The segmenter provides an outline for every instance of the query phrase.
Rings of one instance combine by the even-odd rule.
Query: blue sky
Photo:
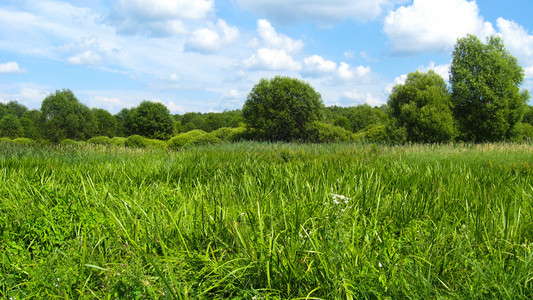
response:
[[[0,102],[16,100],[30,108],[39,108],[44,97],[58,89],[70,88],[80,101],[91,107],[105,108],[114,114],[123,108],[136,106],[143,100],[159,101],[165,104],[172,113],[221,111],[242,108],[250,89],[262,78],[269,78],[279,75],[295,77],[308,82],[321,94],[326,105],[352,106],[365,103],[376,106],[385,103],[393,86],[403,81],[409,72],[433,69],[447,80],[453,47],[457,39],[471,33],[483,39],[490,35],[502,36],[507,49],[517,58],[525,71],[526,80],[523,88],[533,90],[533,2],[529,0],[485,0],[479,1],[457,0],[228,0],[69,0],[3,0],[0,4]]]

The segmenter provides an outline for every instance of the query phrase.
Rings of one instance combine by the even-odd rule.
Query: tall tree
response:
[[[278,76],[269,80],[263,79],[257,84],[253,88],[249,94],[243,108],[243,117],[250,128],[256,130],[257,136],[261,139],[276,141],[289,141],[306,139],[310,131],[312,124],[322,118],[322,111],[324,107],[321,96],[310,84],[293,78]]]
[[[97,126],[95,134],[97,136],[103,136],[114,137],[117,133],[117,119],[110,113],[106,109],[93,108],[92,113],[95,119]]]
[[[42,123],[45,137],[54,142],[57,142],[67,138],[72,139],[87,139],[93,136],[96,130],[96,124],[90,109],[79,101],[75,96],[72,91],[65,89],[61,91],[57,90],[55,93],[48,96],[44,99],[41,106],[42,118]]]
[[[165,140],[171,138],[174,128],[174,121],[167,107],[160,103],[148,101],[143,101],[140,105],[132,110],[129,115],[129,122],[125,123],[127,127],[129,127],[127,131],[131,134],[138,134],[149,138]]]
[[[396,119],[398,125],[405,128],[407,135],[407,140],[415,142],[444,142],[452,140],[456,134],[454,122],[451,109],[451,103],[449,93],[444,79],[433,71],[431,69],[428,73],[414,72],[409,74],[406,80],[405,84],[401,84],[394,87],[388,102],[390,108],[389,112],[392,117]]]
[[[500,37],[490,37],[485,44],[472,34],[466,37],[458,40],[454,50],[451,68],[450,82],[452,89],[452,100],[454,104],[454,115],[459,125],[462,139],[476,142],[505,140],[511,137],[514,128],[522,119],[525,107],[525,100],[520,91],[520,86],[523,82],[524,71],[517,61],[505,48]]]

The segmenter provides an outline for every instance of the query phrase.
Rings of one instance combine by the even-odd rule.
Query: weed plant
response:
[[[178,152],[92,145],[28,146],[1,144],[0,151],[0,297],[8,299],[38,298],[135,299],[311,299],[496,298],[533,299],[533,148],[532,144],[434,145],[388,146],[356,144],[303,145],[242,142],[189,148]]]

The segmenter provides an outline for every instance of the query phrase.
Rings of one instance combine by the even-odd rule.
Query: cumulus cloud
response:
[[[341,62],[338,68],[337,73],[338,78],[342,81],[347,82],[357,80],[359,81],[366,78],[370,75],[372,69],[368,66],[359,66],[354,69],[348,64],[344,62]]]
[[[274,27],[266,20],[259,20],[257,23],[258,29],[258,33],[260,37],[268,48],[282,49],[289,53],[294,53],[298,52],[302,49],[304,45],[303,41],[299,40],[295,40],[283,34],[277,33]]]
[[[479,9],[475,1],[459,0],[415,0],[410,6],[402,6],[395,10],[389,13],[385,20],[384,31],[391,43],[393,53],[406,55],[419,53],[451,50],[457,39],[469,34],[474,34],[481,37],[487,36],[495,33],[491,23],[485,22],[479,13]]]
[[[304,67],[301,73],[303,76],[316,78],[336,71],[337,69],[337,63],[329,60],[325,60],[322,56],[314,55],[304,59],[303,63]]]
[[[24,73],[25,71],[25,70],[20,68],[19,64],[16,62],[9,62],[1,64],[0,65],[0,74],[19,73]]]
[[[115,0],[112,11],[107,20],[116,27],[118,32],[122,34],[133,35],[141,33],[156,36],[166,36],[179,34],[183,34],[187,31],[183,21],[186,20],[200,20],[206,18],[214,9],[214,0]]]
[[[342,98],[353,101],[357,104],[361,104],[365,103],[371,106],[379,106],[385,104],[385,102],[379,98],[375,97],[370,93],[360,93],[356,90],[351,90],[353,91],[347,91],[343,93]]]
[[[301,63],[296,61],[284,50],[271,49],[265,48],[257,49],[257,53],[253,55],[249,58],[244,60],[243,63],[245,68],[255,70],[266,70],[289,71],[299,71],[302,67]]]
[[[520,63],[524,66],[526,78],[533,79],[533,35],[530,35],[523,27],[512,21],[506,20],[500,17],[497,21],[497,25],[500,35],[503,39],[507,50],[512,54],[517,57]]]
[[[440,75],[447,82],[449,78],[450,64],[435,65],[435,64],[432,60],[428,66],[420,66],[417,70],[424,73],[430,71],[428,70],[433,70],[436,74]]]
[[[312,1],[290,0],[237,0],[237,3],[241,6],[256,12],[278,23],[311,22],[328,25],[349,19],[360,20],[370,20],[374,19],[380,15],[384,8],[398,1],[386,0],[316,0]]]
[[[102,58],[99,54],[91,50],[88,50],[73,56],[67,59],[70,63],[78,65],[97,65],[101,63],[103,59]]]
[[[386,89],[385,87],[385,92],[387,95],[392,93],[393,88],[397,85],[401,84],[401,85],[405,84],[407,78],[407,74],[402,74],[394,79],[394,82],[387,84]]]
[[[205,53],[213,53],[221,49],[222,47],[232,43],[239,37],[240,33],[237,27],[228,25],[224,20],[219,19],[216,25],[209,26],[212,28],[204,28],[194,31],[185,43],[185,50],[187,51]]]

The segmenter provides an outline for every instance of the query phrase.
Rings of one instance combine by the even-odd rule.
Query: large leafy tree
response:
[[[165,140],[171,138],[174,128],[174,121],[167,107],[160,103],[148,101],[143,101],[139,106],[131,110],[126,120],[125,127],[126,125],[126,131],[130,134],[138,134],[149,138]]]
[[[4,137],[15,138],[21,137],[23,134],[23,128],[19,120],[16,115],[12,114],[6,114],[0,121],[0,137]]]
[[[404,127],[407,134],[407,140],[415,142],[443,142],[452,140],[455,136],[456,132],[451,107],[452,107],[448,90],[444,79],[433,71],[431,70],[427,73],[415,72],[408,74],[405,84],[400,84],[394,87],[388,102],[390,115],[396,120],[396,124],[400,127]]]
[[[114,137],[117,133],[117,119],[110,113],[106,109],[92,108],[92,112],[96,122],[97,126],[95,133],[96,136],[103,136]]]
[[[67,138],[80,140],[87,139],[93,136],[96,130],[96,123],[90,109],[79,101],[75,96],[71,90],[65,89],[61,91],[57,90],[55,93],[48,96],[43,100],[41,107],[43,132],[45,137],[52,141],[57,142]]]
[[[500,37],[490,37],[485,44],[472,34],[466,37],[458,40],[454,50],[451,68],[450,82],[452,89],[452,100],[454,104],[454,115],[459,125],[462,139],[477,142],[504,140],[510,138],[515,127],[522,119],[525,107],[525,99],[521,94],[519,86],[523,83],[524,71],[515,58],[506,50]]]
[[[320,94],[313,89],[310,84],[293,78],[278,76],[269,80],[263,79],[257,84],[253,88],[249,94],[243,108],[243,116],[248,126],[257,132],[257,138],[274,141],[286,141],[303,140],[307,138],[312,125],[316,121],[322,119],[323,102]]]

